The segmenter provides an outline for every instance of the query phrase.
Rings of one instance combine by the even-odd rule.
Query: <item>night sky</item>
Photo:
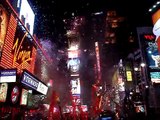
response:
[[[75,16],[91,16],[92,13],[103,11],[105,12],[108,10],[116,10],[118,11],[120,15],[125,16],[129,19],[129,23],[133,25],[131,26],[144,24],[148,21],[145,20],[144,22],[144,18],[148,15],[148,8],[150,7],[151,3],[154,3],[154,1],[148,0],[141,0],[137,2],[138,1],[130,0],[131,1],[125,0],[121,1],[115,0],[66,0],[68,1],[60,0],[44,0],[46,1],[40,0],[29,0],[31,4],[33,7],[34,12],[36,13],[36,17],[35,22],[36,20],[35,28],[35,32],[36,32],[38,36],[43,37],[58,38],[59,36],[63,36],[63,35],[66,31],[64,27],[64,23],[63,20]],[[62,42],[64,40],[62,40],[58,42]]]

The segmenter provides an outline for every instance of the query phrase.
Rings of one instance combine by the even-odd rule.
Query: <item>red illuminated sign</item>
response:
[[[24,32],[20,26],[17,26],[17,21],[15,17],[11,14],[9,22],[6,36],[5,43],[3,47],[3,50],[1,59],[0,63],[1,67],[6,68],[17,68],[17,73],[22,72],[23,69],[26,69],[32,73],[34,72],[35,59],[36,55],[36,48],[33,43],[27,36],[28,34]]]
[[[13,53],[12,55],[11,50],[11,49],[13,45],[14,35],[16,30],[17,22],[13,15],[11,14],[9,21],[8,27],[6,26],[7,27],[7,31],[4,44],[3,47],[2,53],[1,57],[0,66],[4,68],[12,68]]]
[[[12,48],[13,60],[13,67],[17,68],[18,70],[18,72],[20,72],[24,69],[26,69],[32,73],[33,73],[34,69],[34,66],[31,65],[35,65],[32,63],[35,62],[35,57],[36,57],[34,52],[36,52],[36,49],[33,53],[33,51],[35,48],[34,44],[33,43],[28,37],[28,33],[23,31],[21,27],[19,26],[18,25],[15,33],[15,35],[14,40]]]
[[[0,56],[1,58],[1,54],[4,43],[5,38],[7,31],[8,21],[8,17],[7,12],[3,6],[1,4],[0,9]]]
[[[96,57],[97,65],[97,69],[98,81],[102,80],[101,79],[101,74],[100,61],[99,49],[99,45],[98,42],[95,42],[95,47]]]
[[[24,38],[25,38],[27,34],[24,34],[24,35],[19,45],[18,46],[19,39],[17,38],[15,43],[12,49],[13,49],[14,53],[13,64],[17,61],[18,62],[19,60],[19,64],[22,65],[26,62],[31,61],[31,51],[26,50],[24,49],[23,51],[22,47],[23,48],[22,44],[24,40]],[[29,45],[28,47],[30,47]]]
[[[153,35],[145,34],[147,35],[144,35],[145,40],[155,40],[155,36]]]
[[[19,89],[16,85],[12,90],[11,95],[11,100],[14,105],[18,100],[19,94]]]

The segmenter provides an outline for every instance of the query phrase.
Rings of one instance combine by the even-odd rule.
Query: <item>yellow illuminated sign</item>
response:
[[[132,72],[130,71],[126,71],[127,81],[132,81]]]
[[[23,65],[26,61],[27,62],[31,60],[31,51],[22,50],[20,51],[21,46],[24,40],[24,39],[28,33],[24,34],[24,35],[19,46],[18,45],[19,38],[18,40],[18,37],[12,49],[14,50],[14,54],[13,63],[14,65],[16,61],[21,61],[21,64],[19,65]]]

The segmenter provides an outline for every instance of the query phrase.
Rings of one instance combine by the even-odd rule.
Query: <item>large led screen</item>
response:
[[[87,112],[88,110],[88,109],[87,105],[81,105],[81,108],[83,112]]]
[[[12,82],[16,82],[16,76],[17,72],[16,69],[6,69],[4,70],[0,70],[0,83],[4,83],[4,82],[8,83]]]
[[[30,32],[31,35],[33,35],[34,23],[35,15],[32,9],[27,0],[21,0],[20,11],[20,12],[19,16],[23,23],[25,24],[26,28],[28,28]]]
[[[153,28],[153,33],[156,37],[156,38],[155,42],[156,41],[158,45],[158,51],[160,51],[160,36],[159,38],[160,34],[160,28],[159,30],[160,26],[160,9],[159,9],[155,12],[154,13],[152,16]]]
[[[79,51],[77,50],[68,50],[68,58],[78,58],[79,56]]]
[[[69,59],[67,63],[67,65],[68,69],[72,72],[70,73],[78,73],[79,72],[80,64],[80,60],[77,58],[71,58],[73,59]]]
[[[160,72],[150,72],[150,77],[152,82],[156,83],[160,83]]]
[[[73,95],[77,95],[81,94],[80,89],[80,82],[79,78],[75,78],[71,80],[71,91]]]
[[[155,41],[155,37],[152,33],[151,35],[143,35],[141,36],[141,40],[144,41],[145,47],[145,49],[147,60],[148,65],[150,69],[160,69],[160,55],[159,55],[157,43]]]

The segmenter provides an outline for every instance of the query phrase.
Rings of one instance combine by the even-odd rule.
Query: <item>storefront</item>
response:
[[[2,116],[2,118],[9,117],[14,118],[21,110],[21,114],[25,115],[24,114],[24,112],[28,109],[32,109],[37,107],[34,106],[38,106],[38,103],[34,103],[34,96],[37,95],[39,96],[44,95],[44,97],[47,93],[48,89],[47,85],[46,85],[40,81],[40,80],[30,73],[28,71],[24,70],[22,74],[20,75],[17,74],[17,69],[5,69],[0,71],[0,106],[1,104],[0,110],[1,108],[0,116]],[[32,105],[30,104],[33,103]]]

